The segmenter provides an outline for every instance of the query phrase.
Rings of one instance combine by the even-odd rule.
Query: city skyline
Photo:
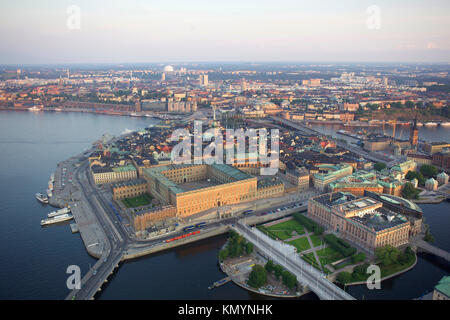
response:
[[[3,48],[0,58],[0,64],[148,63],[163,61],[209,62],[220,61],[236,62],[244,60],[258,62],[270,61],[339,62],[425,62],[450,63],[449,11],[450,5],[445,1],[399,1],[394,4],[386,1],[370,2],[345,1],[338,4],[328,1],[317,3],[282,1],[275,3],[267,1],[241,3],[234,1],[223,4],[213,4],[200,1],[185,3],[178,1],[152,3],[138,0],[125,3],[117,1],[91,3],[86,1],[45,1],[38,4],[28,1],[17,3],[3,3],[1,17]]]

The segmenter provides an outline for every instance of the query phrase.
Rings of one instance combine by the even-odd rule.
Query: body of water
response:
[[[386,124],[383,131],[383,127],[347,127],[340,125],[321,125],[315,124],[310,127],[315,129],[322,133],[347,139],[346,136],[340,135],[335,133],[340,129],[351,132],[356,133],[361,130],[367,130],[368,132],[379,133],[383,133],[388,136],[392,136],[393,132],[393,127]],[[449,141],[450,133],[450,127],[443,127],[439,126],[435,127],[429,127],[423,126],[419,128],[419,139],[424,141],[437,142]],[[411,132],[412,128],[411,126],[401,126],[397,125],[396,130],[395,137],[399,139],[408,140]]]
[[[0,299],[63,299],[70,292],[66,287],[66,269],[68,265],[80,265],[83,275],[96,261],[87,254],[79,234],[72,234],[68,224],[42,228],[39,221],[54,208],[42,205],[33,198],[36,192],[45,191],[50,174],[55,170],[57,163],[85,150],[105,133],[117,135],[128,129],[135,130],[156,123],[151,119],[75,113],[0,112],[0,219],[0,249],[2,253],[0,264]],[[98,297],[100,299],[245,299],[262,298],[231,283],[212,290],[206,288],[224,276],[217,264],[217,254],[226,239],[224,235],[157,254],[123,263]],[[417,267],[405,274],[383,283],[383,291],[370,291],[361,286],[346,288],[354,297],[369,299],[386,298],[409,299],[414,298],[431,289],[442,276],[449,273],[448,264],[429,256],[420,256]],[[450,251],[450,242],[448,230],[450,223],[450,204],[446,202],[438,205],[421,205],[438,246]],[[304,299],[316,299],[315,294],[309,294]]]

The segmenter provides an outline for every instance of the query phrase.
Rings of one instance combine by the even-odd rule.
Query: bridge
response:
[[[255,228],[251,228],[238,221],[232,228],[237,232],[253,243],[260,252],[269,257],[276,263],[282,266],[287,270],[294,274],[302,285],[307,286],[322,300],[356,300],[350,295],[327,279],[325,274],[319,271],[301,259],[292,246],[273,240]]]
[[[450,253],[444,250],[434,246],[425,241],[421,239],[419,239],[412,241],[415,246],[423,251],[430,253],[434,255],[442,258],[449,262],[450,262]]]
[[[373,154],[368,153],[360,148],[354,147],[348,144],[340,142],[341,141],[336,141],[336,145],[349,151],[362,156],[367,159],[376,162],[385,162],[389,168],[399,163],[403,159],[399,159],[388,161]],[[272,116],[271,118],[276,121],[290,127],[308,134],[325,135],[318,131],[308,127],[300,123],[295,122],[278,117]]]

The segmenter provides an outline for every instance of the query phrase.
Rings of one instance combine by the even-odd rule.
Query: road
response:
[[[307,286],[323,300],[354,300],[353,297],[327,279],[325,274],[317,270],[301,259],[299,255],[295,251],[294,247],[271,239],[255,228],[252,228],[239,222],[232,227],[247,239],[253,243],[258,249],[275,262],[296,275],[298,281],[302,284]]]

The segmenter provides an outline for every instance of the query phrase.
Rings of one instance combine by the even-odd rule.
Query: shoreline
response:
[[[380,279],[380,283],[382,283],[384,281],[402,274],[407,272],[414,268],[416,265],[418,261],[418,258],[416,253],[413,255],[415,256],[415,260],[413,264],[405,269],[404,269],[392,274]],[[344,283],[346,284],[339,282],[338,283],[343,285],[346,286],[350,286],[361,285],[366,284],[366,281],[357,281],[359,282]]]
[[[220,268],[223,273],[229,277],[231,281],[243,289],[244,289],[250,292],[263,296],[278,298],[287,298],[292,299],[299,298],[311,292],[311,290],[307,289],[307,291],[299,295],[282,295],[267,293],[261,292],[258,290],[251,287],[247,286],[242,283],[237,281],[229,274],[225,271],[223,265],[225,263],[221,262],[218,258],[218,263]],[[228,239],[222,247],[221,249],[222,251],[228,242]]]

